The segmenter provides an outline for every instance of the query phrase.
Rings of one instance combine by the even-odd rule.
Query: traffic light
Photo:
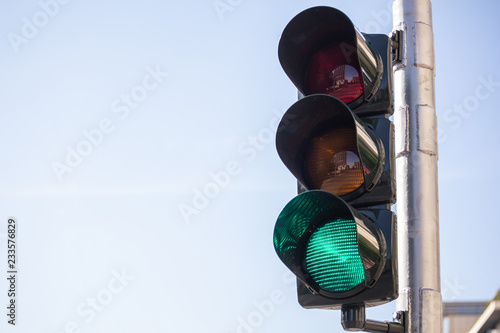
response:
[[[391,39],[385,35],[360,33],[345,14],[331,7],[314,7],[304,11],[291,20],[284,30],[279,43],[279,60],[285,72],[298,89],[300,99],[287,110],[278,127],[276,139],[277,151],[284,164],[297,179],[300,193],[284,207],[277,220],[274,232],[274,245],[279,258],[297,276],[298,301],[303,307],[338,309],[346,305],[374,306],[393,300],[398,294],[396,218],[389,206],[395,203],[396,192],[395,185],[394,127],[389,118],[393,113],[392,70],[393,49]]]

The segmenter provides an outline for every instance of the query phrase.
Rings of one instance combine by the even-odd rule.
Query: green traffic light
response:
[[[278,218],[274,232],[274,246],[279,257],[294,274],[313,290],[320,294],[342,296],[342,293],[349,292],[366,285],[379,273],[383,261],[382,256],[385,246],[379,237],[379,233],[368,218],[354,211],[339,197],[326,191],[316,190],[305,192],[292,199],[284,208]]]
[[[356,223],[353,219],[349,220],[338,219],[327,223],[315,231],[312,235],[308,243],[305,257],[307,269],[314,281],[323,289],[330,292],[345,292],[353,289],[365,281],[364,269],[358,248]]]

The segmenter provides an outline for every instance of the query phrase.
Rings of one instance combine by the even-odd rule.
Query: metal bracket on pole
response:
[[[396,63],[400,63],[402,62],[403,42],[402,44],[403,35],[403,31],[401,30],[396,30],[391,33],[390,37],[392,44],[392,56],[393,64]]]
[[[393,318],[396,321],[390,322],[385,322],[366,319],[365,304],[351,304],[349,305],[343,305],[342,308],[341,323],[345,331],[362,331],[376,333],[405,333],[405,322],[407,314],[402,311],[394,313]]]

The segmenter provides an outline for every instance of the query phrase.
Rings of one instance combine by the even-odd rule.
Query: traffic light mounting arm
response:
[[[377,333],[405,333],[405,324],[408,313],[403,311],[394,313],[393,318],[396,321],[388,322],[384,322],[366,319],[365,306],[362,304],[358,304],[352,305],[348,305],[342,306],[341,313],[341,324],[345,331],[363,331]]]

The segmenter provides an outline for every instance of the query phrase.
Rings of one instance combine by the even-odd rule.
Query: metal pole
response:
[[[408,311],[408,332],[431,333],[442,332],[442,304],[440,284],[438,185],[437,163],[438,157],[437,130],[437,120],[435,106],[435,88],[434,84],[435,68],[431,5],[429,0],[395,0],[393,7],[393,16],[394,30],[403,30],[402,62],[394,65],[394,76],[396,157],[399,277],[399,297],[397,303],[397,311]]]

